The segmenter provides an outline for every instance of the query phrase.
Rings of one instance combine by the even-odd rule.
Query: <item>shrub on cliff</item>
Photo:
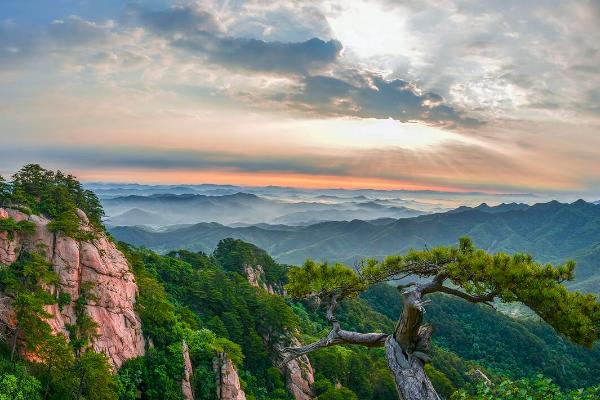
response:
[[[66,175],[60,171],[49,171],[36,164],[27,164],[13,175],[11,181],[7,183],[2,177],[0,181],[0,205],[27,209],[34,214],[42,214],[53,220],[51,227],[53,231],[60,231],[69,236],[75,237],[80,233],[79,226],[79,219],[76,212],[77,208],[85,212],[92,226],[99,230],[104,230],[102,223],[104,212],[96,195],[91,191],[83,189],[82,185],[71,175]]]
[[[17,222],[12,218],[6,218],[0,219],[0,232],[7,232],[9,241],[13,239],[15,233],[19,233],[30,234],[34,232],[35,226],[32,222],[25,220]]]

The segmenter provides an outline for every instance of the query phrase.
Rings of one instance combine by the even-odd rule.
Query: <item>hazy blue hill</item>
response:
[[[489,206],[487,203],[483,203],[476,207],[462,206],[448,212],[452,213],[456,213],[474,210],[491,213],[500,213],[509,211],[520,210],[524,210],[530,207],[530,205],[523,203],[516,203],[502,203],[498,205],[494,206]]]
[[[265,249],[279,261],[294,264],[300,263],[307,258],[335,260],[351,263],[362,257],[377,257],[404,252],[410,248],[422,248],[426,246],[455,244],[457,238],[464,235],[471,236],[477,245],[490,251],[530,252],[543,262],[561,262],[574,257],[579,263],[576,283],[585,289],[600,292],[596,277],[600,275],[598,262],[600,250],[600,207],[580,200],[569,205],[555,201],[536,204],[527,208],[493,212],[488,210],[472,209],[401,219],[385,224],[354,220],[349,222],[327,222],[311,225],[294,230],[266,229],[255,226],[240,228],[231,228],[216,224],[199,224],[162,233],[147,232],[135,227],[121,227],[111,230],[116,238],[138,245],[145,245],[160,251],[181,247],[195,250],[212,251],[220,239],[231,237],[251,242]]]
[[[484,203],[474,208],[481,211],[493,213],[497,213],[509,211],[520,210],[524,210],[530,207],[528,204],[522,203],[503,203],[499,205],[495,206],[490,206],[485,203]]]
[[[156,193],[148,195],[133,194],[103,199],[103,205],[108,216],[107,225],[136,225],[163,226],[167,224],[176,224],[210,222],[216,222],[232,226],[243,224],[257,224],[261,223],[295,225],[304,225],[326,221],[349,221],[355,219],[401,218],[418,216],[428,212],[397,205],[380,204],[376,201],[364,201],[364,197],[343,200],[335,204],[316,201],[292,201],[261,196],[251,193],[238,192],[231,194],[212,195],[200,194],[174,194]],[[139,213],[147,213],[140,217]]]
[[[105,221],[106,224],[113,225],[148,225],[150,220],[157,225],[163,225],[169,222],[160,216],[160,215],[145,211],[138,208],[133,208],[121,214],[116,215]]]

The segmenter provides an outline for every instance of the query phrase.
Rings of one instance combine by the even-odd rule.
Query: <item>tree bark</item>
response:
[[[16,352],[17,346],[18,337],[20,332],[19,327],[17,326],[14,331],[14,335],[12,339],[11,352],[11,361],[14,361],[15,356]]]
[[[411,356],[406,354],[394,338],[391,335],[387,340],[385,346],[386,359],[389,367],[394,377],[400,400],[441,400],[432,385],[424,370],[424,361],[417,357]]]
[[[394,377],[398,393],[401,400],[441,400],[424,370],[424,363],[429,361],[430,339],[432,331],[430,326],[422,324],[424,310],[419,286],[403,293],[403,310],[393,335],[389,336],[385,343],[385,351],[387,363]]]

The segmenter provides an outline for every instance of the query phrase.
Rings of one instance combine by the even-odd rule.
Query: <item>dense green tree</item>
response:
[[[7,232],[7,237],[9,240],[13,240],[15,233],[28,234],[32,234],[35,228],[35,224],[29,221],[24,220],[16,222],[13,218],[10,217],[6,218],[0,219],[0,232]]]
[[[100,202],[94,193],[84,189],[78,181],[71,175],[66,175],[59,171],[54,172],[47,170],[36,164],[27,164],[13,175],[11,182],[7,185],[4,180],[0,181],[0,204],[7,204],[18,207],[24,207],[31,212],[44,215],[53,220],[48,227],[53,231],[58,231],[81,240],[88,240],[92,237],[90,233],[81,232],[79,218],[76,212],[77,208],[83,210],[94,227],[99,230],[104,230],[101,220],[104,214]]]
[[[77,358],[80,358],[81,355],[98,336],[97,331],[98,325],[90,316],[87,312],[87,304],[97,299],[93,292],[93,282],[83,282],[80,286],[80,291],[79,296],[75,303],[75,324],[66,324],[66,328],[69,333],[70,342]]]
[[[5,178],[1,175],[0,176],[0,206],[5,206],[9,202],[11,195],[11,189],[10,185],[6,182]]]
[[[42,387],[38,379],[29,372],[26,365],[20,362],[12,362],[0,355],[0,400],[42,400]]]
[[[515,381],[506,380],[496,385],[489,383],[483,383],[478,386],[475,393],[469,393],[463,390],[454,393],[451,398],[453,400],[597,400],[600,396],[600,386],[592,388],[575,390],[568,392],[564,392],[549,379],[539,375],[536,379],[524,379]]]
[[[300,298],[318,297],[327,307],[326,317],[333,327],[325,338],[309,345],[286,349],[287,360],[333,345],[346,344],[356,344],[368,346],[384,346],[389,367],[393,374],[401,397],[409,399],[440,399],[424,370],[424,364],[430,360],[432,327],[423,323],[425,296],[438,292],[449,294],[474,303],[490,304],[495,300],[506,302],[521,301],[547,322],[558,332],[578,344],[590,346],[600,337],[600,306],[594,296],[569,291],[560,283],[573,278],[574,263],[570,262],[556,267],[536,263],[531,256],[522,254],[508,255],[500,253],[493,255],[475,248],[469,239],[463,237],[457,247],[439,247],[423,251],[411,251],[405,256],[391,256],[382,261],[365,260],[357,271],[341,265],[317,264],[308,260],[303,267],[290,269],[289,275],[290,282],[286,287],[293,296]],[[341,300],[355,297],[373,285],[378,283],[412,276],[420,277],[421,281],[399,286],[403,293],[403,309],[393,333],[363,333],[347,331],[342,329],[335,313]]]
[[[61,333],[50,337],[36,354],[40,361],[40,365],[36,365],[36,369],[44,387],[43,391],[44,395],[44,399],[60,399],[69,398],[76,391],[77,385],[77,378],[74,371],[75,359],[71,345],[67,341]]]
[[[77,390],[74,396],[75,400],[116,400],[118,397],[118,382],[115,376],[111,372],[110,366],[105,355],[101,353],[97,353],[91,350],[87,350],[81,354],[74,366],[76,376],[78,377],[78,383]]]
[[[5,294],[12,298],[12,306],[14,310],[16,319],[14,326],[7,326],[10,331],[11,341],[11,358],[14,359],[17,354],[18,345],[21,341],[24,351],[35,352],[51,335],[51,330],[45,321],[50,315],[43,306],[56,303],[56,299],[44,288],[57,282],[58,277],[52,270],[50,265],[43,256],[37,253],[22,252],[18,260],[9,268],[0,268],[0,286]]]
[[[358,400],[357,395],[351,390],[347,388],[343,387],[337,387],[330,381],[326,379],[321,379],[316,381],[314,385],[314,389],[317,396],[315,400]]]
[[[20,379],[11,374],[7,374],[0,377],[0,400],[32,400],[41,399],[40,392],[40,383],[35,378],[31,377],[28,379]]]
[[[244,274],[244,265],[254,267],[260,265],[263,269],[265,273],[265,282],[271,284],[275,283],[278,284],[285,283],[287,276],[287,267],[277,263],[271,258],[267,252],[254,245],[238,239],[227,238],[220,241],[214,252],[214,256],[225,270],[236,272],[240,274]]]

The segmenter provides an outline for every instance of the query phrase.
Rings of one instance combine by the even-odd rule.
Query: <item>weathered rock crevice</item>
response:
[[[182,392],[184,400],[194,400],[194,395],[192,385],[192,379],[193,369],[190,357],[188,345],[184,339],[182,345],[182,351],[184,367],[184,372],[182,382]]]

